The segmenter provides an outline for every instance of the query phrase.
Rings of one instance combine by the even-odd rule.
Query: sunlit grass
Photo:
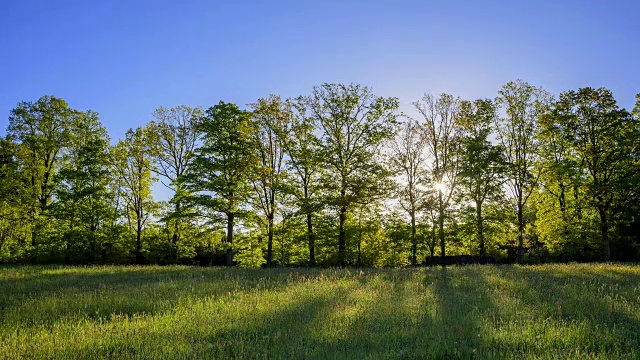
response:
[[[373,270],[300,269],[246,270],[231,268],[163,267],[18,267],[0,268],[0,358],[8,358],[226,358],[376,358],[640,358],[640,267],[625,265],[549,265],[545,266],[480,266],[422,269]]]

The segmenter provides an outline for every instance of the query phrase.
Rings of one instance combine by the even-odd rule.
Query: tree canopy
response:
[[[357,84],[323,84],[294,99],[271,94],[244,106],[222,101],[207,108],[184,106],[158,107],[145,125],[127,131],[123,138],[112,141],[97,112],[76,109],[55,96],[44,96],[34,102],[21,102],[10,112],[6,135],[0,139],[0,263],[139,263],[259,266],[395,266],[446,263],[453,257],[469,255],[500,262],[640,260],[640,93],[630,111],[621,107],[610,90],[586,88],[561,92],[556,98],[542,88],[517,79],[502,86],[495,98],[465,99],[449,94],[426,94],[405,109],[397,98],[377,95],[371,88]],[[155,189],[158,184],[171,194],[159,202]]]

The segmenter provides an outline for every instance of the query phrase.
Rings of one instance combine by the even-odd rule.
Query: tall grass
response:
[[[533,266],[479,266],[421,269],[374,270],[302,269],[245,270],[233,268],[160,267],[18,267],[0,268],[0,358],[143,358],[156,359],[209,358],[357,359],[506,358],[640,358],[640,266],[587,264]]]

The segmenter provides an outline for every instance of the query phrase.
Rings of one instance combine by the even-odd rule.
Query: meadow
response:
[[[279,269],[257,270],[169,266],[106,266],[84,267],[56,266],[0,267],[0,359],[34,358],[71,359],[109,358],[174,359],[200,358],[297,359],[339,359],[530,358],[625,358],[640,358],[640,266],[616,264],[571,264],[531,266],[479,266],[377,270],[341,269]]]

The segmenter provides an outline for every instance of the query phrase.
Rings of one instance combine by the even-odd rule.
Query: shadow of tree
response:
[[[465,267],[432,269],[425,279],[425,284],[431,281],[435,296],[435,317],[437,321],[434,331],[439,332],[438,342],[435,346],[441,350],[436,354],[436,358],[475,358],[484,355],[487,350],[484,341],[483,319],[491,317],[497,312],[493,299],[487,290],[487,284],[482,267],[476,266]]]
[[[72,349],[67,349],[54,355],[64,358],[102,358],[106,357],[127,358],[222,358],[226,359],[247,358],[265,358],[292,359],[312,358],[320,347],[325,345],[313,335],[313,328],[323,321],[340,300],[346,298],[351,290],[352,285],[341,287],[330,293],[313,292],[311,287],[303,282],[278,290],[269,290],[270,295],[257,293],[252,297],[239,297],[237,306],[220,312],[203,322],[203,314],[197,311],[192,317],[170,318],[171,327],[155,326],[160,324],[147,324],[144,339],[133,340],[126,334],[113,338],[109,342],[85,345]],[[200,300],[189,306],[197,308],[201,306],[211,306],[208,300]],[[261,296],[275,301],[268,307],[260,306]],[[162,319],[154,319],[161,324]],[[290,295],[301,295],[294,298]],[[234,302],[234,298],[227,301]]]
[[[80,267],[74,268],[52,267],[42,267],[24,275],[24,279],[2,279],[0,295],[0,323],[3,327],[20,324],[22,326],[54,324],[59,321],[68,320],[90,319],[97,321],[107,321],[113,316],[125,315],[152,314],[169,310],[185,299],[219,296],[238,291],[250,291],[267,287],[274,290],[287,285],[288,272],[274,271],[267,275],[256,270],[217,268],[144,266],[130,267]]]
[[[587,268],[574,273],[551,270],[541,267],[514,267],[501,273],[501,277],[512,284],[514,290],[511,294],[530,314],[542,332],[548,331],[554,334],[554,341],[543,341],[539,343],[555,347],[561,353],[575,353],[577,348],[584,356],[608,354],[612,356],[626,358],[637,358],[640,354],[640,296],[628,296],[640,290],[640,278],[637,273],[622,277],[623,272],[602,270],[595,272]]]
[[[421,298],[427,295],[424,291],[419,273],[405,270],[388,270],[383,272],[374,271],[359,278],[359,296],[352,296],[350,307],[360,307],[357,315],[347,325],[340,328],[338,336],[332,336],[327,339],[326,332],[321,334],[325,336],[324,341],[325,346],[318,348],[312,359],[334,358],[377,359],[416,358],[419,353],[418,349],[425,344],[425,338],[430,332],[425,330],[425,326],[431,327],[431,317]]]
[[[18,324],[28,332],[22,338],[9,336],[6,348],[29,349],[19,344],[22,339],[40,339],[47,344],[26,353],[36,357],[67,358],[240,358],[315,359],[335,358],[356,359],[441,359],[557,357],[562,358],[609,357],[638,358],[640,326],[639,297],[630,296],[638,287],[638,274],[629,275],[623,270],[570,273],[556,268],[508,266],[467,266],[446,268],[380,270],[292,269],[251,270],[198,268],[128,268],[82,270],[41,271],[20,288],[10,289],[0,296],[9,306],[10,314],[0,320],[2,327]],[[59,345],[46,327],[78,340]],[[80,305],[89,300],[95,300],[99,310],[95,315]],[[54,317],[42,327],[28,324],[50,313]],[[34,306],[36,316],[28,313],[29,306]],[[69,309],[61,308],[66,299]]]

